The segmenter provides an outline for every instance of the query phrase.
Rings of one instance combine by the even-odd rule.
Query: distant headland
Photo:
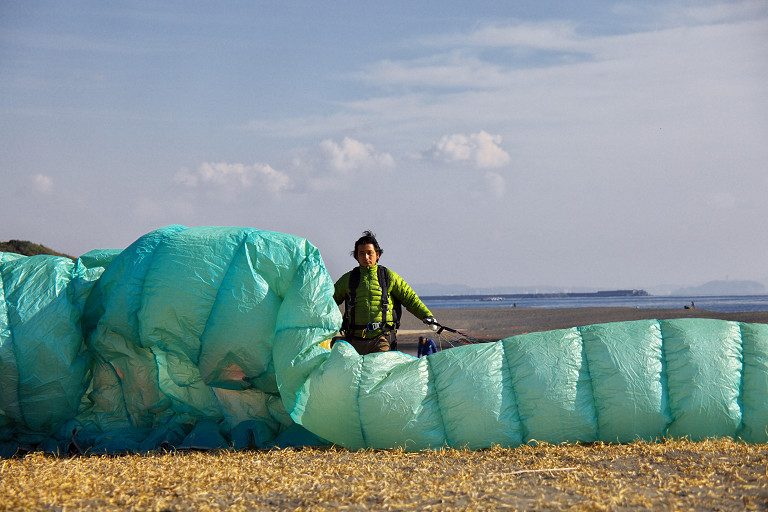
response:
[[[508,299],[553,298],[595,298],[618,297],[628,297],[651,296],[646,290],[630,289],[632,290],[611,290],[591,292],[556,292],[534,293],[496,294],[463,294],[460,296],[470,299],[475,299],[483,301],[504,300]],[[437,299],[451,297],[455,297],[455,295],[426,295],[422,298],[429,299]]]

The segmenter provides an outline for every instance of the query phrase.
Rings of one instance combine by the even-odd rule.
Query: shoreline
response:
[[[699,309],[647,309],[619,307],[551,308],[538,308],[518,307],[516,308],[455,308],[433,309],[433,314],[440,324],[480,337],[502,339],[520,334],[569,328],[602,323],[649,319],[696,318],[709,318],[736,321],[748,323],[768,323],[768,311],[723,313]],[[424,328],[424,324],[404,310],[400,329],[398,331],[398,350],[415,355],[419,336],[431,337],[432,331]]]

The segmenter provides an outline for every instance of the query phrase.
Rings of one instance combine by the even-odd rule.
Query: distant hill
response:
[[[0,252],[10,252],[27,256],[33,256],[42,254],[67,257],[74,260],[75,258],[69,255],[55,251],[45,246],[27,241],[15,240],[10,240],[6,242],[0,242]]]
[[[762,283],[755,281],[745,281],[718,280],[705,283],[700,286],[681,288],[673,292],[672,295],[679,296],[694,296],[717,295],[761,295],[766,294],[766,288]]]
[[[476,295],[514,294],[537,293],[555,293],[572,291],[577,292],[596,291],[596,289],[566,289],[561,287],[541,286],[536,287],[514,286],[478,287],[471,287],[466,285],[460,284],[414,283],[413,288],[420,296]]]
[[[537,286],[501,286],[481,288],[455,284],[418,283],[413,285],[414,290],[421,296],[480,295],[517,295],[521,294],[534,295],[546,295],[551,296],[567,294],[597,294],[606,292],[605,288]],[[692,296],[723,295],[763,295],[768,294],[768,278],[764,282],[747,280],[741,281],[728,280],[712,281],[696,286],[682,287],[678,284],[671,284],[644,289],[651,295]],[[607,290],[612,294],[622,290]]]
[[[465,285],[457,284],[415,283],[412,288],[421,296],[484,295],[545,295],[550,296],[570,294],[597,294],[606,292],[604,288],[578,287],[532,286],[506,286],[484,287],[472,287]],[[613,293],[613,290],[609,290],[608,293]]]

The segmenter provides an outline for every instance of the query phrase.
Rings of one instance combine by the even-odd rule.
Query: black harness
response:
[[[350,294],[345,300],[345,312],[341,330],[340,332],[345,335],[351,335],[355,331],[371,332],[379,329],[383,332],[396,331],[400,325],[399,321],[401,314],[402,307],[399,300],[393,299],[392,309],[393,323],[390,325],[386,323],[387,313],[390,307],[389,292],[388,290],[390,282],[389,272],[386,267],[379,265],[377,269],[377,279],[382,291],[381,303],[382,313],[382,320],[380,323],[372,322],[362,325],[354,324],[356,301],[356,294],[360,281],[360,268],[356,267],[351,271],[349,282]]]

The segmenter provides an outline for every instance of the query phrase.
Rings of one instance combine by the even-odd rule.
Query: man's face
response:
[[[359,245],[357,251],[357,259],[360,265],[366,267],[371,267],[377,263],[379,257],[375,249],[373,244],[365,244],[363,245]]]

